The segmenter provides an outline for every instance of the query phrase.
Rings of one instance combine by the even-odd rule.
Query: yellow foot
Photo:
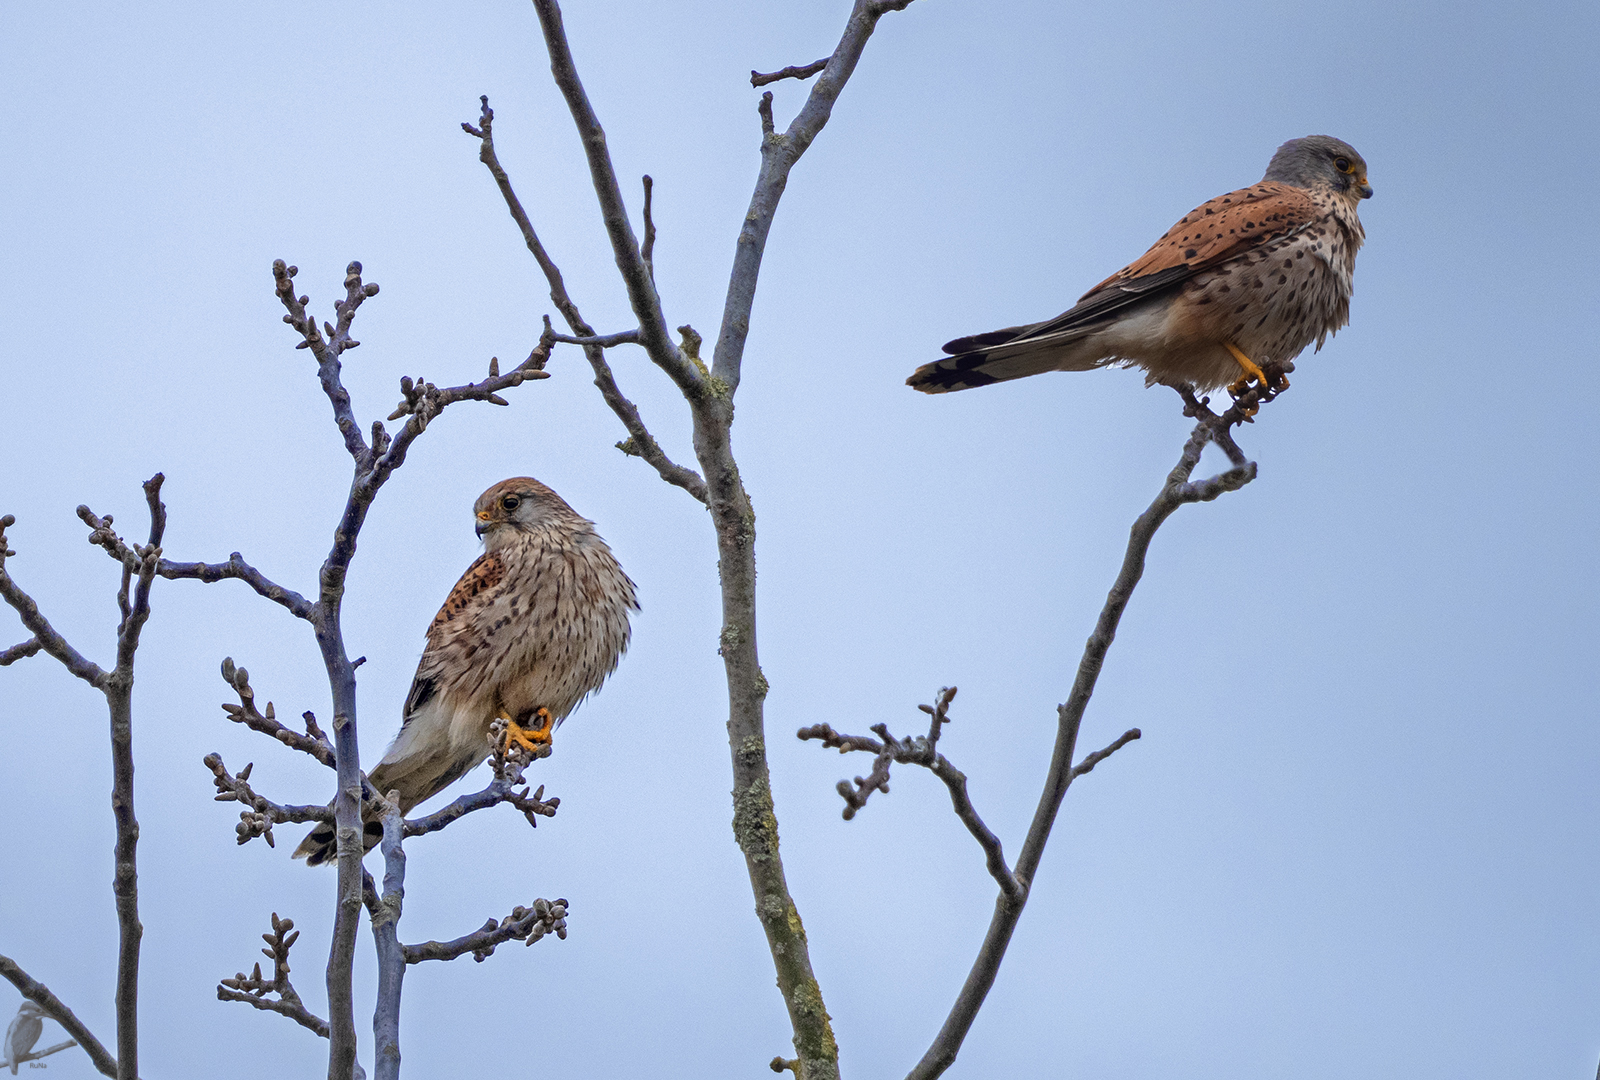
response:
[[[1271,389],[1268,379],[1262,369],[1232,343],[1224,343],[1225,348],[1230,352],[1245,374],[1228,388],[1235,397],[1239,396],[1252,380],[1256,382],[1264,389]]]
[[[539,719],[539,724],[531,728],[524,728],[502,710],[499,716],[507,720],[505,752],[509,752],[513,745],[519,745],[532,752],[540,744],[549,745],[552,740],[553,719],[548,709],[540,706],[532,715]]]

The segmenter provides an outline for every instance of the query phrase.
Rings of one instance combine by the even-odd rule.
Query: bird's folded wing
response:
[[[1120,310],[1176,286],[1199,273],[1306,226],[1316,217],[1317,207],[1307,190],[1277,182],[1265,182],[1217,197],[1185,215],[1140,258],[1091,289],[1074,307],[1050,320],[956,339],[944,344],[943,351],[954,356],[1006,345],[1064,340]]]

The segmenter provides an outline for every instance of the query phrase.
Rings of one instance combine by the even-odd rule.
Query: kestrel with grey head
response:
[[[1321,135],[1292,140],[1278,147],[1261,182],[1210,200],[1182,218],[1140,258],[1091,289],[1073,308],[1050,320],[956,339],[942,347],[949,356],[917,368],[906,383],[926,393],[944,393],[1050,371],[1080,371],[1113,365],[1142,367],[1148,384],[1186,385],[1202,392],[1228,386],[1238,396],[1252,380],[1268,389],[1262,365],[1289,361],[1315,340],[1319,350],[1327,336],[1348,323],[1354,259],[1366,236],[1356,209],[1372,192],[1364,159],[1344,141]]]
[[[407,812],[480,764],[492,751],[489,729],[497,719],[507,722],[504,749],[548,744],[554,728],[614,671],[630,639],[630,612],[638,609],[635,587],[594,527],[545,484],[526,476],[503,481],[486,490],[475,502],[476,529],[486,551],[464,573],[427,629],[427,643],[406,700],[401,730],[368,779],[381,796],[398,790],[401,812]],[[314,865],[334,857],[334,833],[330,826],[318,826],[294,853]],[[367,848],[376,844],[382,826],[370,819],[365,827]]]

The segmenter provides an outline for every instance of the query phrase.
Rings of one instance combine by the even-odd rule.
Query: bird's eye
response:
[[[515,510],[521,501],[517,495],[507,495],[501,501],[501,505],[505,510],[510,511]]]
[[[1350,159],[1342,156],[1335,159],[1334,163],[1338,171],[1345,174],[1350,174],[1354,172],[1354,166]]]

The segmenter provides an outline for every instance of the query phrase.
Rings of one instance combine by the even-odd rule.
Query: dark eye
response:
[[[501,501],[501,505],[505,510],[510,511],[515,510],[521,501],[517,495],[507,495]]]
[[[1338,171],[1345,174],[1351,174],[1354,170],[1353,164],[1347,157],[1336,157],[1334,163]]]

